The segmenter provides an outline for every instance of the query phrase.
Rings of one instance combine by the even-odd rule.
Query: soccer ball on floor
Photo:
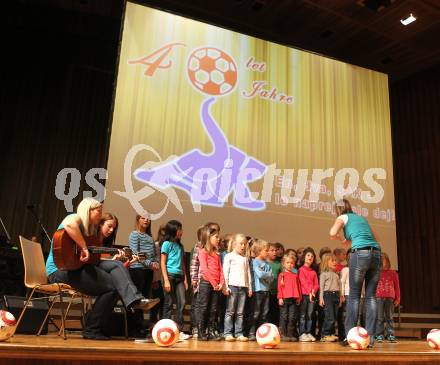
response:
[[[434,349],[440,349],[440,329],[433,329],[428,333],[427,337],[427,341],[429,346]]]
[[[16,320],[14,316],[9,312],[2,310],[0,310],[0,341],[5,341],[9,339],[15,333],[16,327]]]
[[[258,329],[256,333],[256,339],[258,344],[263,348],[275,348],[280,342],[280,334],[278,328],[274,324],[266,323],[261,325]]]
[[[367,330],[362,327],[357,326],[359,327],[354,327],[348,332],[347,337],[347,341],[350,347],[357,350],[363,350],[367,348],[370,342],[370,338],[368,333]]]
[[[179,339],[180,332],[176,323],[170,319],[162,319],[155,324],[152,331],[152,336],[154,341],[158,346],[165,347],[171,346],[175,344]]]

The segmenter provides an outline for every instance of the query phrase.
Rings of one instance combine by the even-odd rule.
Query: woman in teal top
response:
[[[330,231],[330,238],[341,240],[348,248],[351,242],[349,261],[349,276],[350,290],[347,305],[347,312],[345,325],[346,329],[346,333],[357,324],[362,286],[365,279],[366,328],[370,337],[370,347],[372,347],[374,342],[375,328],[377,307],[376,306],[376,290],[380,275],[381,267],[381,252],[377,237],[373,231],[365,218],[354,213],[348,200],[344,199],[336,205],[336,211],[338,216]]]

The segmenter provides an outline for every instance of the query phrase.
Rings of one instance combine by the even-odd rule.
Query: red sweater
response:
[[[340,273],[344,267],[345,267],[347,266],[340,263],[336,263],[336,268],[335,272]]]
[[[400,287],[398,275],[395,270],[382,270],[378,284],[376,294],[377,297],[384,298],[393,298],[394,301],[400,301]]]
[[[278,286],[277,297],[278,299],[295,298],[301,298],[301,294],[300,285],[298,277],[295,273],[287,271],[283,271],[285,272],[280,273],[278,277]]]
[[[221,260],[220,255],[216,252],[209,255],[205,249],[199,249],[198,254],[200,265],[200,274],[203,279],[210,282],[213,287],[218,286],[219,282],[224,286],[224,280],[223,271],[221,265]]]
[[[301,293],[304,295],[308,295],[313,291],[314,295],[318,292],[319,288],[319,284],[318,277],[316,273],[311,267],[306,267],[308,266],[304,265],[300,267],[298,275],[301,287]]]

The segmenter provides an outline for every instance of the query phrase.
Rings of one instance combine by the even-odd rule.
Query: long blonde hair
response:
[[[331,253],[328,253],[323,255],[322,260],[320,264],[320,271],[323,272],[327,271],[331,271],[329,265],[329,261],[333,259],[334,260],[336,260],[336,256],[335,255]]]
[[[84,230],[84,234],[87,236],[97,235],[97,231],[98,227],[97,225],[90,224],[90,211],[98,208],[102,207],[102,203],[90,197],[85,197],[79,204],[77,208],[77,214],[81,219],[83,226]]]

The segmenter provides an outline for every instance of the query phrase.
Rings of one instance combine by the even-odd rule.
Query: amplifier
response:
[[[40,327],[45,317],[48,310],[48,304],[46,299],[36,299],[38,300],[33,300],[28,303],[28,307],[16,331],[17,334],[37,334]],[[3,300],[2,307],[6,310],[14,315],[17,321],[26,303],[26,297],[21,297],[11,296],[5,295]],[[48,320],[42,330],[41,334],[47,334],[48,330]]]

